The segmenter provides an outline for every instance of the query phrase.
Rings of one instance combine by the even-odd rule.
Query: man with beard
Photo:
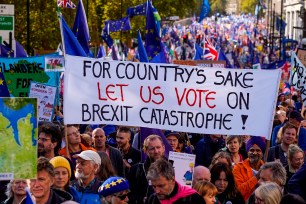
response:
[[[159,159],[151,165],[148,171],[147,175],[147,179],[150,181],[155,193],[149,197],[148,204],[172,203],[175,204],[201,204],[201,203],[205,204],[203,197],[198,194],[195,190],[189,187],[181,185],[175,181],[175,173],[172,164],[167,161],[163,159]]]
[[[130,145],[131,136],[131,132],[129,128],[127,127],[120,127],[117,132],[116,139],[117,144],[123,158],[123,162],[125,169],[125,174],[126,176],[128,172],[132,165],[133,165],[141,161],[141,152],[138,150],[137,150]]]
[[[78,199],[81,204],[89,203],[93,204],[98,203],[96,204],[100,203],[100,197],[98,193],[98,190],[102,183],[102,182],[98,180],[95,176],[96,171],[98,171],[99,167],[101,164],[101,159],[99,155],[99,154],[94,151],[90,150],[86,150],[81,152],[81,153],[77,155],[76,166],[76,170],[75,175],[76,179],[72,184],[73,187],[77,189],[78,195]]]
[[[157,135],[149,135],[144,141],[143,149],[147,156],[147,157],[144,163],[139,163],[132,166],[127,176],[127,180],[129,181],[130,185],[130,189],[131,191],[129,195],[129,199],[130,203],[137,204],[141,204],[145,203],[145,201],[150,195],[154,193],[154,192],[151,186],[149,186],[149,183],[146,177],[148,170],[152,163],[156,161],[157,159],[164,158],[165,148],[161,137]]]
[[[247,201],[255,189],[256,185],[257,185],[258,181],[256,176],[260,168],[264,163],[262,160],[263,154],[265,152],[266,144],[265,139],[261,137],[257,136],[251,136],[249,140],[247,141],[246,145],[246,149],[248,156],[248,158],[234,166],[233,172],[236,184],[245,201]]]
[[[50,160],[51,159],[56,156],[58,156],[58,152],[61,146],[61,132],[59,127],[54,124],[50,122],[43,122],[39,127],[38,137],[37,141],[38,151],[38,157],[42,156],[45,157]]]
[[[115,170],[117,175],[123,177],[124,177],[123,159],[119,150],[106,144],[106,142],[107,138],[103,129],[101,128],[97,128],[93,130],[92,135],[92,136],[94,140],[94,149],[98,152],[105,152],[109,157]]]

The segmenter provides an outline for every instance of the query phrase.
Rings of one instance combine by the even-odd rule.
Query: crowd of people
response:
[[[163,135],[152,134],[146,137],[142,145],[139,145],[139,128],[113,125],[68,125],[64,127],[60,122],[43,122],[39,124],[37,143],[38,149],[37,172],[37,178],[26,180],[19,179],[1,183],[1,189],[5,189],[6,197],[2,195],[1,199],[4,204],[15,203],[25,203],[27,186],[36,203],[136,203],[147,203],[151,204],[160,203],[207,203],[211,204],[234,203],[263,203],[267,204],[290,203],[305,203],[306,188],[305,183],[306,167],[304,163],[305,153],[300,144],[305,141],[298,137],[305,137],[301,133],[306,130],[300,125],[304,122],[304,117],[293,107],[287,106],[281,100],[277,108],[281,110],[285,105],[287,118],[281,123],[274,127],[272,135],[277,134],[276,139],[269,145],[264,137],[257,136],[213,135],[200,135],[188,133],[168,131],[163,131]],[[196,155],[196,166],[194,167],[192,185],[186,186],[179,183],[175,180],[175,172],[171,162],[165,156],[166,149],[163,139],[164,134],[173,151]],[[276,125],[280,122],[276,113],[274,122]],[[145,158],[141,153],[145,153]]]
[[[26,203],[26,186],[37,204],[78,203],[96,203],[119,204],[123,203],[140,204],[144,203],[153,204],[181,204],[199,204],[203,203],[212,204],[232,203],[236,204],[255,203],[273,204],[286,203],[306,203],[306,164],[304,163],[306,146],[306,128],[305,112],[301,113],[298,92],[293,95],[281,93],[278,98],[271,140],[265,139],[269,137],[242,135],[217,135],[197,134],[164,130],[162,135],[149,134],[141,144],[139,128],[113,125],[63,125],[62,121],[63,115],[58,109],[52,122],[40,122],[37,141],[38,150],[37,171],[37,178],[13,180],[0,183],[1,193],[0,201],[4,204]],[[253,16],[245,15],[214,19],[208,18],[200,25],[196,23],[189,26],[164,26],[162,30],[163,41],[168,49],[170,63],[175,59],[184,60],[193,59],[195,53],[193,47],[194,43],[203,41],[203,36],[208,36],[214,45],[222,49],[236,68],[250,68],[257,61],[263,64],[268,64],[281,58],[281,51],[276,49],[271,52],[271,48],[264,43],[267,30],[263,21],[259,21]],[[176,181],[174,168],[166,156],[165,142],[169,143],[172,151],[196,155],[196,159],[191,186],[182,185]]]

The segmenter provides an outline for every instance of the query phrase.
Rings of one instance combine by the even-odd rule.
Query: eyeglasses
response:
[[[120,200],[124,200],[128,195],[129,194],[125,194],[121,195],[114,195],[114,196],[119,198]]]
[[[43,142],[45,142],[52,139],[50,138],[40,138],[39,136],[38,141],[41,140]]]

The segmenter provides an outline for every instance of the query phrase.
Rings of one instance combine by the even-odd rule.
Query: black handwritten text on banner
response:
[[[65,65],[64,115],[66,124],[78,123],[83,124],[112,124],[150,127],[154,128],[212,134],[234,134],[238,135],[247,134],[264,136],[268,135],[271,127],[274,107],[280,75],[279,70],[251,70],[208,68],[181,65],[141,63],[113,61],[105,61],[89,58],[75,57],[67,55]]]

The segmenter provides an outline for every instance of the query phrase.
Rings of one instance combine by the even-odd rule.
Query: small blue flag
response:
[[[138,50],[139,58],[140,62],[149,62],[145,48],[143,44],[143,42],[141,36],[140,30],[138,30]]]
[[[233,67],[228,59],[222,50],[221,48],[219,51],[218,60],[224,60],[226,63],[226,68],[233,68]]]
[[[113,45],[113,40],[110,35],[109,30],[109,24],[107,24],[104,28],[102,32],[102,38],[108,46],[110,49]]]
[[[280,19],[277,15],[276,17],[276,30],[278,30],[280,32],[284,33],[285,32],[285,28],[287,24],[286,23],[283,19]]]
[[[12,57],[13,59],[14,55],[14,51],[9,47],[5,45],[0,45],[1,49],[1,54],[0,56],[3,57],[11,58]]]
[[[196,43],[195,43],[194,47],[195,51],[195,54],[193,60],[203,60],[203,48],[202,48]]]
[[[0,72],[0,97],[10,97],[9,91],[5,80],[3,72]]]
[[[146,27],[145,46],[149,61],[150,61],[157,55],[162,51],[162,44],[156,24],[153,11],[154,13],[153,7],[151,3],[151,1],[147,1],[146,23]]]
[[[82,4],[82,0],[80,0],[78,4],[77,10],[75,18],[74,27],[73,25],[72,31],[77,38],[77,39],[85,52],[88,55],[86,56],[90,56],[90,52],[89,43],[90,39],[89,30],[87,22],[87,19],[83,3]]]
[[[16,57],[27,57],[27,54],[25,50],[21,44],[17,41],[15,41],[16,45]]]
[[[145,3],[132,7],[128,8],[126,12],[127,16],[131,17],[136,16],[142,15],[146,15],[146,9],[147,3]]]
[[[26,192],[25,204],[34,204],[34,202],[31,196],[31,194],[28,187],[25,188]]]
[[[109,32],[126,31],[131,30],[131,26],[130,21],[128,16],[121,19],[115,20],[109,20],[105,21],[105,26],[108,26],[109,24],[109,28],[108,30]]]
[[[79,42],[69,27],[60,13],[60,19],[61,34],[63,45],[63,49],[65,54],[67,54],[75,56],[81,56],[86,57],[87,55],[83,49]]]
[[[105,56],[106,55],[104,47],[101,45],[100,44],[99,49],[97,54],[97,58],[101,58]]]
[[[205,18],[207,17],[210,11],[211,10],[210,5],[208,1],[209,0],[203,0],[201,11],[199,21],[200,22]]]

